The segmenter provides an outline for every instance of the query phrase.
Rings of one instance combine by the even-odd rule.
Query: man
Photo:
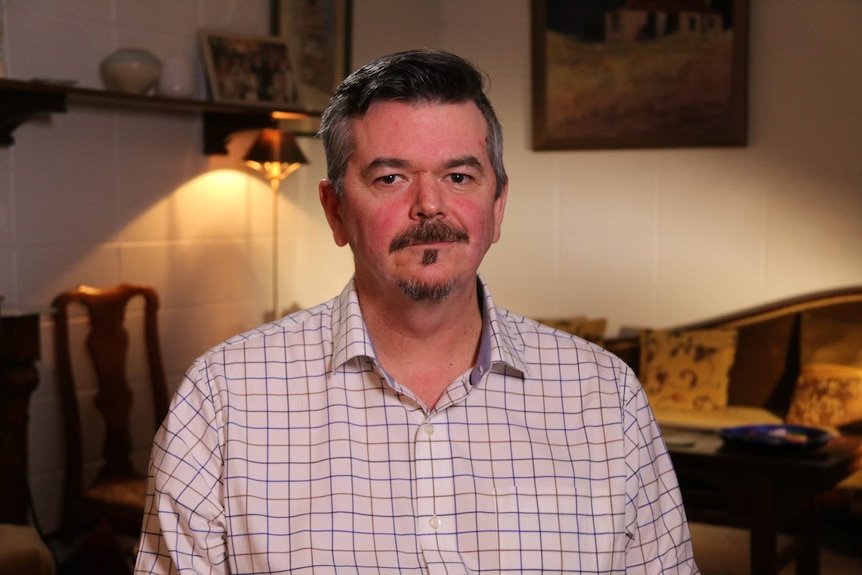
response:
[[[502,160],[502,130],[483,89],[483,76],[465,60],[443,51],[421,50],[389,55],[365,66],[343,82],[324,113],[321,131],[327,156],[328,179],[320,182],[319,195],[336,243],[351,246],[356,274],[338,298],[234,338],[206,353],[192,365],[156,438],[151,467],[152,482],[137,564],[137,573],[353,573],[430,574],[575,572],[594,573],[696,573],[684,510],[671,463],[641,386],[626,364],[599,348],[495,306],[477,270],[489,246],[498,240],[509,186]]]

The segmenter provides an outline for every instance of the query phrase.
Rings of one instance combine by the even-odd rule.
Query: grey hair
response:
[[[350,121],[366,114],[371,104],[377,101],[398,101],[408,103],[440,103],[444,104],[474,102],[485,119],[487,127],[486,148],[496,179],[496,196],[499,197],[508,180],[503,161],[503,137],[502,128],[484,91],[486,77],[472,64],[460,56],[440,50],[420,49],[391,54],[370,62],[350,75],[341,83],[324,112],[318,136],[322,138],[327,160],[327,177],[332,183],[338,196],[342,198],[346,167],[355,147]]]

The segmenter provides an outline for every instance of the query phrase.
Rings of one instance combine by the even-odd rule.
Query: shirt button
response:
[[[423,425],[423,430],[425,434],[429,436],[433,435],[434,431],[434,427],[432,423],[427,423]]]
[[[440,518],[435,516],[429,520],[429,524],[432,529],[436,530],[440,527],[442,522]]]

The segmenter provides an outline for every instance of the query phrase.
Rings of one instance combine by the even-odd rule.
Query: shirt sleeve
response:
[[[169,413],[155,436],[148,472],[148,491],[139,549],[134,573],[164,575],[185,572],[204,574],[227,574],[226,528],[223,501],[223,433],[221,413],[217,403],[218,398],[210,389],[201,364],[196,362],[189,371],[173,399]]]
[[[627,499],[626,514],[627,530],[630,540],[626,555],[626,573],[660,574],[700,574],[694,560],[690,532],[676,475],[668,452],[642,386],[631,371],[626,369],[624,385],[625,393],[624,416],[627,476],[626,485]]]

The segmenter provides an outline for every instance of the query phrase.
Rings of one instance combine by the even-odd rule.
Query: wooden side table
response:
[[[40,359],[39,323],[41,311],[0,308],[0,523],[28,524],[27,469],[29,405],[30,396],[37,386],[39,379],[35,362]]]
[[[816,451],[751,450],[727,448],[717,434],[703,433],[689,445],[668,447],[680,485],[687,516],[692,521],[748,528],[750,544],[750,572],[755,574],[776,575],[787,564],[794,561],[797,575],[818,575],[820,566],[819,547],[819,511],[818,494],[832,488],[851,473],[853,450],[846,446],[835,444]],[[782,533],[794,536],[792,545],[779,550],[778,535]]]

